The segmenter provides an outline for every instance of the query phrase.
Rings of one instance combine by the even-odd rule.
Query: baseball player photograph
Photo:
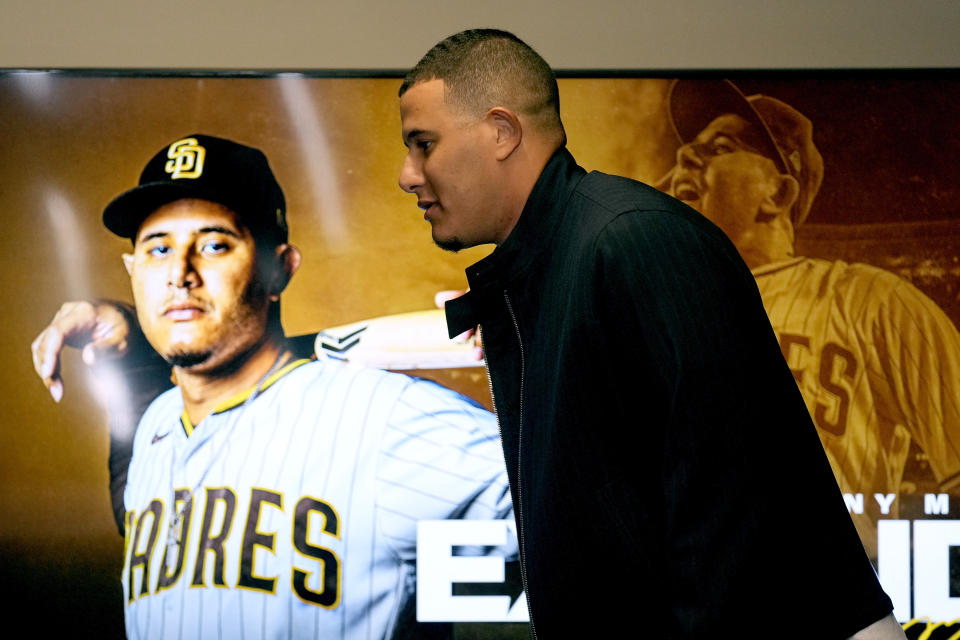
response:
[[[302,260],[299,251],[288,243],[285,198],[262,152],[233,141],[196,133],[167,144],[146,164],[138,185],[116,197],[102,213],[108,230],[133,242],[123,261],[130,278],[139,329],[171,368],[176,387],[154,399],[138,424],[123,495],[125,539],[122,579],[127,638],[240,636],[376,638],[400,637],[395,626],[413,590],[417,521],[453,518],[496,519],[513,517],[495,419],[478,404],[437,384],[388,372],[296,356],[298,348],[286,340],[280,322],[280,297]],[[34,343],[35,365],[56,399],[62,395],[58,360],[64,344],[75,344],[90,353],[129,352],[134,329],[118,319],[124,310],[105,303],[70,303]]]
[[[960,486],[960,335],[950,319],[934,302],[903,278],[868,264],[803,257],[795,251],[796,234],[810,213],[824,176],[824,162],[814,140],[814,125],[803,114],[781,100],[764,95],[745,96],[728,80],[688,79],[674,82],[668,95],[669,116],[680,145],[676,153],[676,163],[659,186],[718,225],[732,241],[755,276],[763,302],[782,349],[805,400],[842,491],[866,496],[864,512],[851,514],[871,558],[876,564],[878,503],[874,496],[900,496],[911,443],[921,449],[936,481],[932,491],[955,494]],[[884,517],[896,519],[900,500],[889,504]]]
[[[514,242],[439,252],[428,236],[432,221],[441,241],[469,229],[458,203],[514,192],[507,179],[493,191],[462,201],[451,189],[471,182],[487,168],[480,154],[451,182],[450,139],[412,139],[436,190],[418,199],[396,187],[406,150],[397,115],[400,75],[336,78],[324,72],[241,76],[133,72],[0,73],[0,120],[9,124],[0,151],[7,331],[1,345],[8,426],[4,431],[0,533],[5,602],[16,611],[42,607],[59,611],[44,630],[61,636],[249,635],[276,629],[348,637],[527,637],[529,625],[520,622],[416,622],[414,522],[430,518],[512,521],[507,476],[519,461],[511,429],[520,413],[494,381],[496,407],[508,421],[501,443],[484,363],[495,369],[505,363],[497,330],[481,322],[488,363],[474,360],[469,367],[408,371],[431,382],[329,361],[314,334],[331,328],[329,347],[350,348],[357,320],[389,319],[434,307],[434,294],[467,289],[463,271]],[[694,359],[731,352],[737,336],[786,362],[775,377],[750,366],[739,383],[725,373],[678,399],[677,408],[728,402],[721,384],[736,386],[746,409],[762,415],[752,441],[739,444],[744,429],[709,444],[710,496],[735,496],[744,506],[715,546],[737,537],[753,516],[778,524],[761,542],[770,550],[761,597],[820,638],[830,617],[818,605],[800,612],[788,595],[794,569],[819,548],[791,542],[824,507],[888,570],[889,536],[877,555],[876,522],[909,526],[894,559],[906,573],[892,581],[879,576],[910,639],[952,619],[948,555],[931,570],[917,563],[927,549],[912,534],[921,524],[946,528],[956,518],[956,348],[960,128],[940,117],[960,96],[955,73],[732,73],[733,85],[709,74],[561,73],[558,86],[567,151],[589,172],[634,177],[693,207],[678,215],[727,260],[721,269],[699,249],[681,251],[676,297],[693,304],[705,295],[679,293],[700,280],[715,282],[716,293],[738,287],[757,314],[733,327],[722,322],[732,293],[702,322],[694,314],[663,326],[718,332]],[[665,384],[664,369],[626,386],[650,362],[636,355],[637,333],[617,319],[587,326],[582,340],[547,357],[536,351],[549,330],[529,331],[527,297],[508,293],[519,328],[510,323],[499,338],[520,332],[525,379],[522,423],[544,419],[554,385],[577,385],[554,408],[604,379],[608,384],[584,404],[583,448],[558,468],[537,441],[548,429],[523,432],[527,458],[519,489],[527,499],[527,536],[541,509],[562,520],[546,540],[575,549],[554,564],[577,602],[555,610],[583,614],[562,627],[598,636],[620,609],[651,634],[665,609],[609,576],[643,545],[624,550],[571,534],[578,527],[607,530],[611,514],[625,514],[613,462],[586,479],[577,474],[598,446],[630,470],[655,475],[659,458],[651,453],[656,425],[667,424],[649,390]],[[171,186],[227,184],[229,189],[126,209],[138,227],[118,235],[104,225],[103,208],[145,179]],[[588,314],[635,307],[636,281],[615,278],[615,268],[644,258],[618,251],[593,292],[613,296]],[[786,414],[805,421],[823,460],[804,459],[780,439]],[[848,497],[810,500],[805,479],[812,465],[839,481],[836,493],[863,494],[863,514]],[[235,200],[256,187],[282,184],[283,217],[274,205],[257,214]],[[502,595],[498,579],[453,581],[453,601],[467,594]],[[671,531],[691,531],[711,518],[706,504],[675,512]],[[752,634],[758,618],[751,607],[727,611],[734,633]],[[562,358],[585,346],[604,366],[567,368]],[[775,404],[758,386],[776,378],[797,397]],[[537,295],[584,292],[529,276]],[[262,170],[239,169],[212,150],[232,148]],[[842,580],[824,559],[817,601]],[[649,581],[657,597],[696,590],[666,580]],[[511,612],[525,610],[519,576],[509,592]],[[940,512],[924,512],[924,495],[950,496]],[[669,246],[651,242],[653,275]],[[543,542],[531,537],[525,551],[538,563]],[[414,103],[429,81],[417,82],[404,93]],[[534,619],[538,637],[551,634],[551,620]],[[873,495],[896,496],[883,514]],[[550,486],[569,497],[536,500]],[[693,607],[681,617],[692,624],[706,609]],[[743,472],[742,484],[722,481],[731,470]],[[544,585],[542,566],[523,569]],[[575,508],[569,496],[588,496],[587,506]]]

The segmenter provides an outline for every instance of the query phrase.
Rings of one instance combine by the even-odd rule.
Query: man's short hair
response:
[[[405,77],[399,91],[400,96],[417,83],[438,79],[444,82],[446,100],[465,112],[479,118],[492,108],[498,106],[506,107],[530,119],[542,130],[560,134],[565,144],[565,137],[559,111],[559,94],[555,74],[546,61],[529,46],[512,33],[495,29],[470,29],[451,35],[431,48]]]

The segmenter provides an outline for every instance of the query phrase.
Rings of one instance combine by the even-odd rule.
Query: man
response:
[[[878,494],[889,500],[887,517],[897,518],[900,489],[911,441],[920,444],[944,493],[960,487],[960,336],[948,317],[929,299],[900,277],[870,266],[794,256],[794,231],[805,221],[821,183],[824,165],[813,140],[811,121],[790,106],[766,95],[744,96],[731,82],[720,80],[682,80],[672,84],[669,104],[672,123],[681,143],[674,166],[662,186],[715,223],[730,237],[756,278],[763,302],[843,492],[864,494],[864,512],[852,514],[868,553],[875,559],[877,546]]]
[[[450,249],[494,242],[495,252],[466,270],[471,291],[446,305],[451,334],[480,325],[516,511],[531,623],[537,637],[706,637],[711,634],[757,637],[904,637],[859,542],[792,376],[784,364],[751,275],[724,234],[692,209],[644,184],[581,170],[566,150],[555,76],[540,56],[510,33],[483,29],[459,33],[434,46],[407,75],[399,91],[403,140],[409,149],[398,182],[416,196],[437,245]],[[775,472],[787,480],[774,488],[768,480]]]
[[[510,517],[511,510],[495,423],[481,407],[434,383],[376,370],[297,358],[280,325],[279,297],[300,263],[299,251],[288,243],[284,197],[262,152],[228,140],[197,134],[173,142],[150,159],[136,187],[117,197],[103,212],[106,228],[134,243],[124,262],[130,275],[139,325],[151,346],[171,365],[177,385],[154,400],[137,426],[124,494],[126,535],[123,581],[127,637],[238,637],[242,636],[388,638],[412,588],[417,522],[424,519]],[[51,388],[62,388],[50,359],[64,343],[125,346],[131,331],[116,308],[82,304],[68,306],[33,346],[37,367]]]

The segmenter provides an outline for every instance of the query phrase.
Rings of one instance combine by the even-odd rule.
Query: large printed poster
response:
[[[695,207],[727,232],[754,273],[769,316],[824,446],[855,524],[909,637],[950,637],[960,616],[960,221],[960,121],[954,116],[960,85],[955,72],[776,73],[669,77],[561,77],[561,110],[570,149],[582,166],[651,183]],[[132,300],[121,256],[130,246],[103,228],[99,215],[112,197],[134,185],[147,160],[168,143],[200,132],[230,138],[264,150],[286,196],[291,239],[304,255],[304,264],[283,297],[283,325],[290,336],[330,329],[328,347],[347,347],[359,321],[433,309],[437,292],[464,289],[464,268],[493,249],[485,246],[453,254],[435,248],[415,199],[396,185],[403,154],[397,108],[397,77],[313,77],[297,73],[245,76],[11,72],[0,76],[0,197],[5,225],[3,248],[5,425],[0,497],[0,558],[7,606],[62,611],[62,630],[122,638],[123,597],[118,579],[127,549],[111,515],[107,464],[110,436],[102,388],[74,352],[63,360],[64,398],[56,404],[33,372],[29,346],[64,301],[95,298]],[[483,534],[424,522],[418,593],[398,615],[395,636],[526,637],[523,597],[512,563],[496,557],[472,573],[453,550],[514,535],[504,522]],[[771,157],[794,186],[763,193],[757,177],[723,164],[731,142],[722,134],[739,119],[758,124],[769,134],[754,147]],[[482,363],[408,358],[384,364],[436,380],[492,407]],[[789,219],[767,233],[745,233],[743,221],[763,219],[784,198],[792,202]],[[791,510],[790,494],[759,508]],[[789,579],[790,549],[783,549],[785,580]],[[585,585],[602,597],[604,585]]]

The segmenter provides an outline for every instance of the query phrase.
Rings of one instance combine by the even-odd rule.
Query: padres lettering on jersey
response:
[[[915,439],[929,458],[932,470],[946,491],[960,478],[960,335],[945,314],[920,291],[896,275],[868,265],[803,258],[798,258],[753,270],[767,313],[815,424],[842,492],[898,495],[911,441]],[[864,514],[851,514],[870,556],[876,558],[876,521],[880,514],[876,501],[871,499]],[[885,517],[898,517],[895,510]]]
[[[277,556],[277,539],[293,545],[296,553],[285,583],[297,597],[307,603],[326,608],[333,608],[339,603],[341,563],[335,551],[323,545],[330,535],[334,541],[341,539],[339,517],[332,506],[316,498],[304,496],[297,500],[289,521],[280,531],[261,531],[264,507],[270,506],[283,511],[283,494],[275,491],[253,488],[244,503],[247,508],[239,510],[237,494],[231,488],[205,488],[204,507],[196,525],[192,516],[194,505],[188,489],[176,489],[173,514],[180,513],[179,526],[171,528],[171,515],[164,512],[164,501],[159,498],[152,500],[143,513],[129,512],[128,521],[136,523],[131,533],[126,584],[134,586],[127,594],[128,602],[171,588],[183,576],[185,567],[192,587],[237,587],[275,594],[281,575],[264,576],[263,558],[257,567],[258,551]],[[229,583],[225,576],[225,541],[240,523],[244,522],[238,556],[229,564],[239,566],[235,580]],[[167,523],[168,536],[159,535],[162,523]],[[158,567],[153,558],[162,558]]]
[[[382,638],[390,636],[396,615],[410,594],[415,577],[416,524],[418,520],[457,518],[495,519],[513,517],[496,420],[490,413],[462,396],[429,381],[332,362],[299,362],[276,375],[250,403],[237,400],[219,408],[195,427],[181,420],[183,405],[179,389],[173,389],[155,399],[138,426],[124,499],[127,512],[123,581],[128,638],[292,637]]]

